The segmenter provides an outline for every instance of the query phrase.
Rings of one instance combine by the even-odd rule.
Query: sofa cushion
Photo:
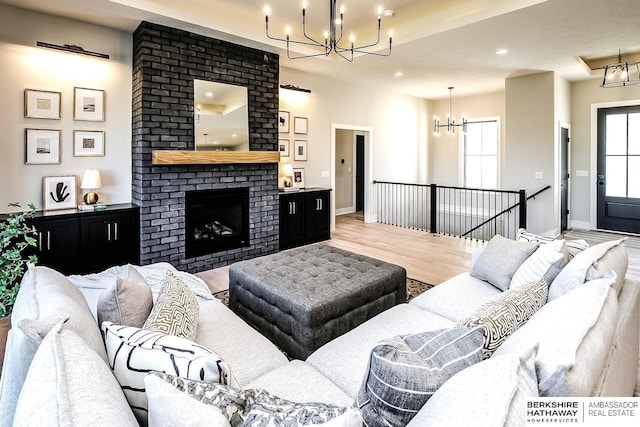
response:
[[[537,250],[528,258],[522,263],[515,273],[510,284],[510,288],[519,287],[531,282],[537,281],[543,277],[549,285],[563,268],[565,264],[565,257],[562,252],[564,245],[564,240],[556,240],[545,244],[541,244]]]
[[[102,358],[106,361],[106,354],[101,334],[87,303],[79,290],[61,274],[47,267],[31,266],[23,277],[12,314],[12,323],[17,327],[24,319],[30,331],[35,333],[28,336],[19,328],[13,328],[6,350],[2,376],[0,378],[0,413],[10,424],[21,389],[33,358],[42,339],[60,319],[69,318],[67,326],[85,340],[90,347]]]
[[[610,241],[592,246],[576,255],[563,269],[554,280],[550,286],[549,293],[549,301],[555,300],[578,286],[582,285],[587,279],[587,274],[594,263],[602,258],[611,250],[622,243],[624,239]]]
[[[537,243],[519,242],[496,235],[489,242],[477,259],[470,272],[472,276],[490,283],[494,286],[503,291],[508,289],[510,285],[512,277],[520,266],[539,246]]]
[[[614,271],[616,274],[616,279],[614,285],[613,285],[619,295],[625,279],[625,278],[628,267],[628,256],[627,249],[625,244],[620,244],[612,247],[601,257],[590,266],[586,276],[587,280],[605,276],[610,271]]]
[[[527,399],[538,397],[537,380],[535,366],[536,346],[522,355],[509,354],[487,359],[456,374],[438,389],[408,425],[410,427],[441,427],[444,420],[448,420],[450,425],[463,426],[486,427],[521,426],[525,425]]]
[[[361,409],[365,423],[368,427],[397,426],[406,425],[438,389],[451,377],[462,370],[483,360],[483,332],[478,328],[460,328],[458,329],[444,329],[391,338],[381,342],[372,350],[368,370],[363,381],[355,404]]]
[[[342,389],[346,394],[355,399],[368,367],[369,357],[372,349],[382,340],[393,336],[419,333],[428,330],[433,330],[453,327],[456,323],[437,315],[423,310],[408,304],[400,304],[381,313],[347,333],[326,344],[307,358],[306,362],[308,363]]]
[[[47,425],[76,426],[137,426],[138,424],[115,378],[105,362],[65,321],[60,321],[44,338],[34,358],[22,389],[15,413],[14,426],[42,426]]]
[[[98,324],[101,325],[103,321],[108,321],[122,325],[138,327],[142,327],[149,315],[153,307],[153,299],[151,291],[147,283],[131,265],[128,269],[129,273],[127,279],[119,278],[107,289],[101,293],[97,303],[97,316]]]
[[[183,280],[176,276],[170,271],[168,271],[162,286],[160,292],[150,313],[142,328],[149,331],[153,331],[185,338],[191,340],[195,340],[198,321],[199,309],[198,303],[195,296]]]
[[[490,357],[497,348],[513,333],[530,319],[547,302],[548,285],[545,279],[541,279],[516,288],[512,288],[492,298],[480,306],[468,317],[457,323],[457,327],[481,327],[484,338],[483,354],[485,358]]]
[[[473,277],[468,273],[462,273],[432,288],[415,298],[411,300],[409,304],[456,322],[470,315],[477,307],[496,295],[501,294],[501,291],[489,283]]]
[[[145,425],[147,421],[147,402],[144,390],[144,376],[151,371],[160,371],[174,374],[183,377],[237,385],[228,366],[224,360],[214,352],[201,345],[184,338],[146,330],[138,328],[116,325],[106,321],[102,326],[104,332],[109,364],[138,420]]]
[[[618,303],[615,291],[611,286],[614,281],[613,277],[609,276],[587,283],[548,303],[533,316],[528,322],[509,337],[494,353],[494,357],[511,353],[522,354],[535,345],[539,344],[536,366],[538,377],[540,396],[588,396],[592,393],[612,344],[616,328]]]

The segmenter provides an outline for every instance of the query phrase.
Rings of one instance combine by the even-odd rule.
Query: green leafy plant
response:
[[[28,262],[36,264],[37,260],[35,254],[23,259],[22,252],[29,246],[36,246],[36,231],[34,227],[27,224],[27,220],[33,216],[36,207],[29,203],[29,210],[9,213],[4,220],[0,220],[0,317],[10,316],[18,292],[21,280]],[[13,208],[20,208],[19,203],[12,203],[8,205]]]

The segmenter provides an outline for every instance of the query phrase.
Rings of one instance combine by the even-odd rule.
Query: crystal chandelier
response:
[[[380,44],[381,23],[383,12],[386,16],[387,11],[384,11],[380,5],[377,10],[377,37],[374,43],[363,45],[355,45],[355,35],[350,36],[349,43],[345,46],[340,45],[344,32],[344,14],[345,8],[343,4],[339,10],[339,16],[337,13],[336,0],[329,0],[330,14],[329,30],[324,32],[324,42],[320,42],[307,34],[306,25],[306,18],[307,0],[302,0],[302,30],[305,40],[293,40],[290,36],[290,26],[286,30],[286,38],[273,37],[269,33],[269,15],[271,11],[269,7],[265,7],[265,24],[266,34],[269,39],[286,42],[287,57],[290,59],[297,59],[323,56],[327,56],[333,51],[342,58],[350,62],[353,61],[355,53],[379,56],[390,56],[392,45],[392,31],[389,32],[389,47],[387,52],[381,53],[370,51],[369,49]],[[320,48],[320,53],[293,56],[290,49],[290,44]],[[392,16],[393,12],[388,10]]]
[[[600,86],[604,88],[613,87],[620,87],[634,85],[640,83],[640,70],[639,63],[635,61],[622,61],[621,51],[619,49],[618,62],[605,65],[603,68],[604,72],[603,80]]]

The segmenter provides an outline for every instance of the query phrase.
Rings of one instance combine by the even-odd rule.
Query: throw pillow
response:
[[[141,423],[146,424],[147,418],[147,400],[145,395],[144,378],[150,371],[160,371],[188,378],[234,385],[237,384],[227,364],[219,355],[203,346],[184,338],[146,330],[139,328],[115,325],[110,322],[106,322],[102,325],[109,364],[119,382],[126,397],[137,418]]]
[[[562,250],[565,255],[565,258],[567,262],[577,254],[589,247],[586,241],[581,239],[579,240],[566,240]],[[553,238],[541,236],[527,231],[521,228],[518,231],[516,238],[517,241],[538,243],[542,245],[555,241]]]
[[[423,427],[441,427],[444,420],[451,420],[451,424],[459,426],[488,427],[521,426],[525,425],[527,399],[539,397],[535,366],[536,346],[521,355],[511,354],[491,358],[470,367],[456,374],[438,389],[412,421],[412,425]]]
[[[535,282],[531,282],[516,289],[510,289],[492,298],[478,307],[474,313],[459,322],[456,326],[460,328],[471,327],[481,327],[484,338],[483,354],[485,358],[489,358],[498,347],[514,332],[528,321],[547,301],[548,286],[546,279],[542,278]]]
[[[576,255],[562,270],[550,285],[549,293],[548,297],[549,301],[555,300],[575,288],[581,285],[587,281],[587,274],[591,266],[605,255],[608,251],[622,243],[624,239],[610,241],[592,246]]]
[[[97,305],[97,319],[100,326],[105,320],[116,324],[129,326],[142,327],[149,316],[153,307],[153,299],[151,290],[146,283],[142,284],[138,282],[124,279],[118,278],[114,284],[100,294]]]
[[[628,255],[626,247],[623,243],[613,247],[609,250],[599,259],[592,264],[587,271],[586,280],[592,280],[596,278],[604,277],[608,272],[613,271],[616,275],[616,280],[613,286],[619,295],[624,283],[628,266]]]
[[[551,237],[547,237],[528,232],[525,228],[520,228],[517,233],[515,240],[521,242],[527,242],[543,244],[549,243],[555,240]]]
[[[544,278],[549,284],[557,276],[565,264],[565,258],[562,252],[564,245],[564,241],[560,240],[555,240],[542,245],[528,258],[522,264],[515,273],[510,284],[510,288],[516,288],[537,280]]]
[[[457,329],[443,329],[416,334],[396,337],[381,342],[372,350],[368,369],[356,399],[356,406],[361,409],[365,423],[370,427],[385,426],[404,426],[410,421],[436,390],[456,373],[482,360],[483,336],[481,328],[469,328]]]
[[[168,271],[166,277],[154,306],[146,321],[144,322],[143,329],[186,338],[190,340],[194,340],[196,336],[196,332],[199,313],[199,307],[195,296],[184,282],[170,271]]]
[[[519,242],[496,235],[489,242],[473,266],[470,272],[471,276],[490,283],[494,286],[504,291],[508,289],[513,276],[522,263],[537,249],[538,243],[531,243]]]
[[[611,287],[614,281],[613,275],[592,281],[571,291],[562,297],[549,302],[543,307],[529,321],[510,336],[496,351],[493,357],[511,353],[520,354],[538,343],[539,348],[536,360],[540,396],[588,396],[592,393],[606,359],[610,353],[618,317],[618,303],[616,293]]]
[[[72,330],[66,319],[57,323],[45,337],[40,345],[31,365],[19,398],[13,426],[44,426],[48,425],[67,426],[110,425],[115,426],[134,426],[138,424],[115,378],[104,361],[91,347],[88,343]],[[3,419],[0,424],[5,425],[7,420]]]

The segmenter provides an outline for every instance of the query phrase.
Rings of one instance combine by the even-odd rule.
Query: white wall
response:
[[[0,181],[4,183],[0,190],[0,212],[5,211],[8,203],[17,201],[24,205],[32,202],[40,209],[42,205],[42,180],[44,176],[77,175],[77,200],[81,200],[80,182],[85,169],[94,168],[101,172],[103,188],[98,191],[100,199],[110,203],[130,202],[131,198],[131,166],[132,38],[130,34],[98,26],[29,11],[0,4],[0,69],[3,73],[0,82],[0,126]],[[61,163],[53,165],[25,165],[25,128],[61,130]],[[29,119],[24,118],[24,92],[26,88],[62,92],[62,120]],[[73,120],[73,99],[74,87],[101,89],[106,93],[106,122],[85,122]],[[73,157],[73,130],[96,130],[105,132],[106,155],[102,157]],[[111,60],[105,60],[35,47],[37,41],[59,44],[77,44],[88,50],[110,54]]]

